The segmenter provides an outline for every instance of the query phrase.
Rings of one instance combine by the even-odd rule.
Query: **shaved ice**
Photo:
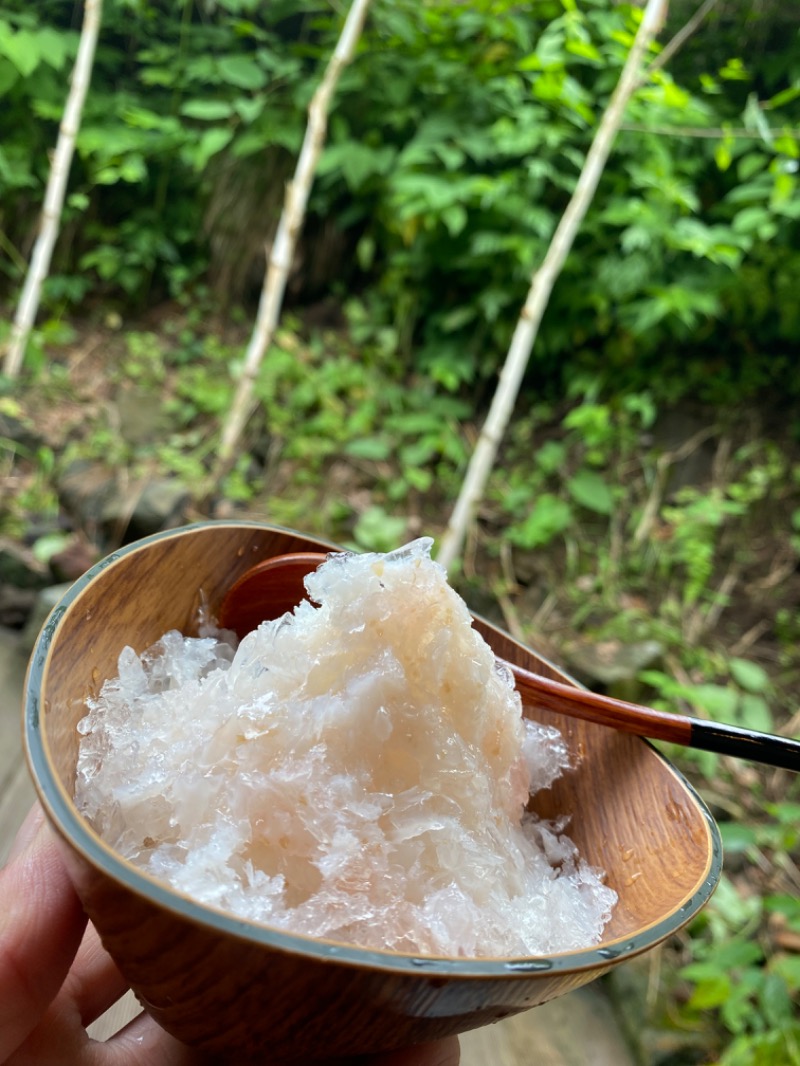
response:
[[[568,818],[546,823],[525,810],[530,796],[569,769],[568,754],[559,731],[524,719],[511,674],[473,627],[469,611],[430,556],[431,540],[424,538],[387,555],[335,553],[305,580],[311,601],[248,634],[238,645],[232,634],[206,626],[199,637],[170,632],[140,656],[129,646],[120,653],[117,677],[105,683],[81,722],[75,793],[78,808],[110,847],[143,871],[206,905],[287,931],[397,952],[467,957],[540,955],[585,948],[598,941],[616,899],[600,873],[583,862],[565,833]]]

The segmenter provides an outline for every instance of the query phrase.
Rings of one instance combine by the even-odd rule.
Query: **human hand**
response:
[[[199,1066],[216,1062],[176,1041],[143,1012],[118,1033],[102,1043],[92,1039],[85,1029],[127,991],[127,984],[84,915],[38,804],[33,808],[19,832],[5,868],[0,873],[0,1063],[4,1066]],[[358,1066],[459,1066],[458,1041],[453,1039],[408,1050],[361,1058]]]

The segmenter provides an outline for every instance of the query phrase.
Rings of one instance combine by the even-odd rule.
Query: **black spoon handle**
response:
[[[530,703],[567,716],[580,718],[655,740],[662,740],[683,746],[741,758],[796,772],[800,771],[800,742],[791,739],[724,724],[661,711],[620,700],[546,678],[509,663],[520,695]]]

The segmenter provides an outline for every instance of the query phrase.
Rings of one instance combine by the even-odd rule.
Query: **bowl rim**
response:
[[[272,950],[355,967],[407,975],[450,978],[512,979],[535,975],[554,976],[606,968],[655,947],[687,923],[705,906],[718,884],[722,867],[722,842],[719,828],[701,795],[670,760],[645,739],[641,738],[677,779],[702,816],[708,839],[708,860],[703,878],[667,916],[647,925],[634,935],[627,934],[585,949],[539,956],[487,957],[474,958],[401,953],[386,949],[375,949],[286,931],[277,927],[240,918],[221,909],[198,902],[165,884],[115,853],[82,818],[56,772],[41,721],[40,692],[49,661],[51,647],[66,614],[76,607],[84,591],[96,577],[128,556],[143,550],[161,540],[186,536],[209,527],[238,527],[311,539],[334,550],[343,550],[332,543],[276,524],[247,520],[217,520],[209,519],[149,535],[109,553],[78,578],[52,609],[36,640],[28,665],[23,698],[23,740],[28,765],[38,797],[57,833],[93,867],[125,888],[184,920]]]

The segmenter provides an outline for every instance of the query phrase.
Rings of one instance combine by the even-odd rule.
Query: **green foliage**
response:
[[[390,330],[406,363],[453,392],[483,380],[497,369],[530,280],[571,191],[635,30],[638,10],[606,0],[538,0],[522,8],[509,0],[480,0],[467,6],[442,1],[376,0],[359,56],[344,74],[312,197],[310,216],[332,220],[355,249],[348,277],[359,280],[376,327]],[[655,71],[636,94],[592,208],[545,316],[531,371],[531,383],[556,395],[582,365],[638,392],[656,366],[661,397],[674,399],[690,390],[721,400],[780,381],[790,395],[800,388],[792,363],[800,322],[794,287],[798,272],[800,44],[784,32],[780,64],[740,52],[746,40],[702,29],[665,70]],[[232,166],[266,166],[270,152],[294,153],[299,146],[308,100],[340,26],[340,12],[305,1],[257,5],[239,0],[204,8],[190,0],[171,7],[144,0],[109,0],[70,185],[64,232],[48,294],[51,307],[78,302],[99,290],[134,305],[161,294],[180,295],[202,278],[208,259],[204,221],[208,199]],[[18,283],[33,230],[77,40],[69,9],[47,0],[32,14],[22,0],[9,0],[0,23],[0,261],[10,283]],[[710,137],[685,136],[687,127]]]
[[[353,530],[353,537],[357,548],[361,550],[386,552],[393,549],[401,542],[405,535],[406,524],[403,518],[390,516],[380,505],[373,505],[360,515]]]
[[[694,932],[694,961],[682,969],[682,976],[692,983],[693,990],[686,1006],[687,1014],[716,1010],[732,1038],[716,1061],[725,1066],[780,1066],[800,1062],[800,1025],[797,1020],[797,1002],[800,997],[800,971],[796,956],[782,952],[771,952],[754,935],[761,925],[777,917],[795,931],[800,930],[800,910],[796,899],[788,896],[752,897],[746,902],[731,881],[724,876],[716,895]]]
[[[274,27],[303,10],[303,4],[272,4],[264,21],[255,22],[251,3],[216,4],[210,17],[190,0],[171,7],[142,0],[113,0],[105,5],[103,28],[76,148],[65,215],[66,238],[54,269],[70,275],[72,285],[49,290],[52,299],[82,300],[93,284],[132,303],[144,300],[153,287],[174,296],[185,290],[204,270],[203,206],[209,183],[209,169],[227,146],[240,155],[281,139],[296,146],[302,126],[291,107],[294,133],[280,135],[269,93],[301,73],[302,59],[286,54],[286,44]],[[78,44],[69,9],[51,1],[40,4],[34,16],[23,3],[9,3],[0,24],[0,141],[0,180],[3,190],[0,215],[10,257],[2,266],[13,280],[18,279],[23,258],[16,250],[27,243],[41,201],[49,157],[63,109],[69,71]]]
[[[302,340],[290,318],[277,336],[255,384],[260,407],[250,423],[251,434],[223,488],[225,499],[237,505],[255,501],[279,523],[330,533],[361,548],[387,550],[401,540],[408,520],[397,515],[416,507],[424,493],[455,493],[459,475],[467,460],[467,448],[461,427],[470,410],[464,403],[421,380],[407,378],[395,356],[380,346],[379,336],[356,347],[347,339],[334,334]],[[208,331],[208,322],[188,316],[160,331],[132,330],[121,335],[109,355],[107,376],[114,390],[116,415],[111,419],[104,407],[85,428],[80,440],[67,443],[59,463],[87,457],[125,468],[136,478],[155,467],[175,474],[198,492],[206,480],[220,421],[230,408],[243,345],[225,342]],[[370,481],[370,503],[362,504],[359,492],[352,490],[353,501],[333,491],[321,506],[316,496],[332,470],[354,470],[348,478]],[[127,433],[118,425],[126,404],[146,407],[154,431]],[[292,489],[287,493],[278,468],[292,469]],[[36,383],[37,392],[55,385],[43,376]]]
[[[419,17],[427,33],[423,51],[402,3],[376,19],[374,37],[389,48],[363,57],[348,84],[369,86],[382,115],[392,115],[391,123],[377,121],[368,109],[353,117],[344,98],[327,163],[347,158],[346,143],[371,141],[357,184],[362,197],[374,197],[367,234],[372,262],[383,248],[387,263],[378,283],[386,314],[402,338],[413,338],[418,365],[451,389],[492,371],[505,348],[533,268],[539,262],[585,156],[593,127],[631,40],[635,15],[623,6],[594,3],[561,6],[540,2],[521,12],[505,3],[472,4],[468,13],[429,4]],[[752,92],[744,104],[728,87],[752,80],[743,63],[727,62],[703,81],[658,72],[636,98],[590,215],[548,309],[534,356],[532,380],[560,385],[563,361],[580,362],[641,386],[644,366],[667,367],[673,389],[728,387],[745,370],[735,365],[708,384],[707,364],[729,339],[730,321],[753,324],[754,278],[744,292],[741,269],[758,274],[767,292],[785,284],[796,262],[792,235],[796,221],[796,135],[778,136],[776,124],[797,119],[796,97],[784,90],[756,104]],[[722,170],[715,149],[719,139],[672,138],[669,129],[696,126],[702,131],[735,124],[754,130],[753,135],[722,137],[732,159]],[[770,322],[770,344],[784,345],[791,335],[795,301],[787,300],[778,329]],[[783,374],[797,387],[779,350],[766,373]],[[685,358],[699,335],[705,340],[704,357]],[[665,344],[677,352],[674,363],[664,355]],[[413,77],[413,90],[399,87],[405,77]],[[458,83],[458,94],[442,88]]]
[[[656,412],[648,391],[604,401],[598,396],[598,380],[584,376],[573,381],[572,391],[583,398],[565,413],[560,422],[558,439],[548,435],[547,441],[531,455],[530,442],[537,434],[537,419],[521,420],[514,425],[512,444],[503,470],[497,472],[491,493],[511,521],[506,535],[512,544],[528,550],[546,546],[588,522],[593,534],[598,532],[598,521],[608,523],[612,518],[621,490],[615,488],[615,465],[628,461],[639,446],[642,432],[652,424]],[[543,408],[539,421],[544,428],[548,426],[549,410]]]
[[[671,527],[674,551],[664,558],[664,562],[670,570],[677,562],[684,572],[683,593],[685,603],[694,604],[706,589],[715,570],[716,542],[716,532],[724,523],[726,519],[743,514],[746,508],[744,504],[731,499],[720,489],[712,489],[709,493],[691,487],[677,494],[674,505],[663,508],[663,518]]]

